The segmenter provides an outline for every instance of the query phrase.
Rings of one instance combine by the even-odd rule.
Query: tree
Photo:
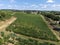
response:
[[[6,16],[5,12],[0,12],[0,19],[3,20],[4,20]]]
[[[0,13],[2,17],[5,17],[5,12],[2,12]]]
[[[60,17],[59,16],[55,16],[54,19],[55,21],[59,21]]]
[[[4,37],[4,32],[1,32],[1,36]]]
[[[40,11],[38,11],[37,14],[40,14]]]
[[[0,37],[0,45],[4,44],[3,43],[2,39]]]

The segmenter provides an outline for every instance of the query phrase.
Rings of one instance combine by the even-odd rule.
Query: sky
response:
[[[53,10],[60,11],[60,0],[0,0],[0,9],[11,9],[24,10]]]

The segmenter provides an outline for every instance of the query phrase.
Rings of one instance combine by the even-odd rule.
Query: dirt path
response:
[[[24,39],[30,39],[28,38],[32,39],[37,40],[40,42],[45,43],[43,42],[48,42],[58,45],[60,44],[59,42],[48,40],[40,39],[32,37],[26,36],[27,35],[15,34],[18,36]]]
[[[6,28],[7,27],[17,19],[15,17],[11,17],[11,18],[5,21],[4,22],[0,27],[0,31]]]
[[[57,38],[59,41],[60,39],[60,37],[56,34],[54,30],[52,30],[50,24],[49,26],[48,22],[46,22],[46,21],[42,15],[41,16],[43,20],[44,20],[49,28]]]
[[[7,20],[0,23],[0,31],[5,31],[6,28],[12,23],[16,20],[16,17],[11,17],[11,18]],[[14,45],[12,44],[8,43],[10,44],[7,45]]]

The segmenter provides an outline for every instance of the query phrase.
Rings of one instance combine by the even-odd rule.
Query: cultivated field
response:
[[[25,35],[31,37],[42,39],[56,41],[58,41],[54,34],[53,34],[46,24],[43,20],[41,16],[39,15],[30,14],[26,14],[18,12],[13,15],[18,19],[14,22],[14,23],[10,25],[7,29],[8,30],[15,32],[15,33]]]
[[[0,30],[0,35],[1,33],[0,38],[0,45],[4,44],[5,45],[59,45],[60,44],[58,39],[57,38],[55,34],[54,36],[54,34],[48,26],[48,24],[46,24],[46,23],[41,16],[41,14],[32,14],[28,13],[30,14],[22,12],[19,12],[15,11],[17,12],[9,11],[3,11],[6,13],[5,18],[0,18],[4,20],[2,21],[1,19]],[[3,23],[2,24],[2,22],[3,22]],[[2,37],[3,37],[3,38],[2,39]]]

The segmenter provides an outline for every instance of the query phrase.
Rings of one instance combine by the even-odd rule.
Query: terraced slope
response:
[[[58,41],[58,40],[54,34],[53,34],[44,21],[41,17],[40,15],[29,14],[19,13],[21,12],[16,12],[14,15],[17,19],[14,23],[9,26],[6,30],[12,31],[18,34],[19,34],[31,37],[39,39],[50,40],[54,41]]]

